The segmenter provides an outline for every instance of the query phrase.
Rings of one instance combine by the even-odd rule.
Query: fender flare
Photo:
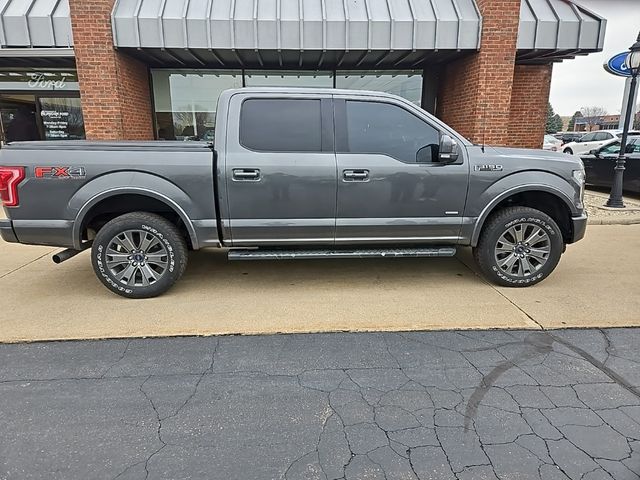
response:
[[[109,198],[125,194],[134,194],[153,198],[165,204],[177,214],[185,225],[194,249],[198,249],[199,246],[195,229],[190,219],[182,207],[170,198],[165,195],[151,189],[140,187],[129,186],[127,187],[118,187],[103,191],[95,195],[85,202],[76,215],[73,225],[73,240],[75,248],[81,249],[81,228],[87,214],[93,206]]]
[[[526,184],[507,189],[485,206],[478,217],[475,223],[471,238],[471,246],[476,246],[482,229],[487,219],[498,204],[507,198],[516,194],[529,191],[544,192],[551,194],[563,202],[573,216],[575,212],[575,207],[572,199],[563,192],[557,188],[546,184]]]

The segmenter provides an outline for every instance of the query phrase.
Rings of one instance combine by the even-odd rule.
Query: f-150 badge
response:
[[[86,177],[85,167],[56,166],[43,166],[34,168],[34,174],[36,178],[44,178],[67,179],[82,179]]]
[[[476,170],[474,171],[500,171],[504,170],[502,165],[490,164],[485,164],[483,165],[476,165],[474,169]]]

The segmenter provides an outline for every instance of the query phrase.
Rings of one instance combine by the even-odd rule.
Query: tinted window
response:
[[[372,153],[385,154],[403,162],[415,163],[418,150],[425,147],[431,148],[432,158],[437,154],[439,142],[439,131],[405,109],[395,105],[385,103],[358,101],[346,101],[347,151],[351,153]]]
[[[241,110],[240,123],[240,143],[247,148],[260,151],[289,152],[321,152],[321,100],[303,99],[250,99],[243,102]]]
[[[640,140],[636,138],[633,138],[629,140],[628,151],[628,153],[636,153],[634,154],[640,153]]]
[[[613,143],[608,145],[604,147],[600,150],[600,153],[618,153],[620,149],[620,142],[615,142]]]
[[[598,141],[602,141],[607,140],[612,138],[611,134],[610,134],[606,132],[599,132],[595,134],[595,140]]]
[[[583,142],[593,141],[595,136],[595,133],[589,133],[591,134],[587,134],[582,137],[581,137],[580,141]]]

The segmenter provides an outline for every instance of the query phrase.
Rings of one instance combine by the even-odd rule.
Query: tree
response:
[[[587,131],[592,131],[599,122],[603,116],[607,115],[607,111],[604,107],[598,106],[589,106],[587,107],[582,107],[581,112],[585,120],[587,127]]]
[[[558,132],[558,131],[562,130],[563,123],[561,117],[554,112],[553,108],[549,102],[548,104],[547,119],[546,124],[545,133],[549,134]]]
[[[568,124],[567,130],[570,131],[574,131],[575,129],[575,125],[576,119],[581,117],[583,116],[581,112],[580,111],[576,111],[572,116]]]

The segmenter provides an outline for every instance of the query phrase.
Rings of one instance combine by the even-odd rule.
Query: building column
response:
[[[478,52],[449,64],[445,67],[441,78],[437,112],[440,118],[470,140],[479,143],[483,142],[496,145],[510,145],[509,127],[512,87],[513,83],[521,0],[476,0],[482,17],[481,47]]]
[[[552,64],[545,65],[516,65],[514,70],[509,123],[509,139],[508,144],[521,147],[538,148],[542,147],[546,124],[552,71]]]
[[[111,25],[111,16],[114,0],[70,0],[70,9],[77,69],[86,135],[87,139],[142,140],[154,138],[148,68],[145,64],[114,49]]]

